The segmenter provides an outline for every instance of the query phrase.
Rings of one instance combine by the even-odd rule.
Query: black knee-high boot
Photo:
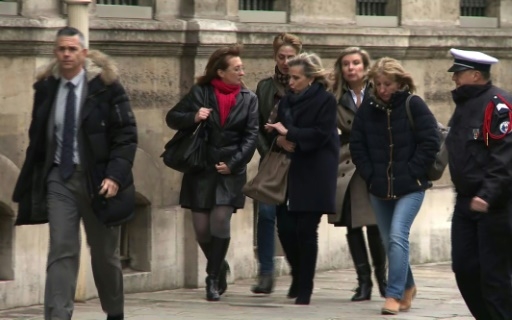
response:
[[[386,255],[382,240],[377,226],[371,226],[367,228],[367,235],[370,252],[372,258],[374,269],[374,273],[378,283],[379,290],[381,297],[385,297],[386,288],[387,284],[386,276],[387,272],[386,263]]]
[[[353,301],[362,301],[371,299],[372,286],[373,286],[371,279],[371,271],[364,237],[362,233],[362,229],[359,229],[360,231],[351,232],[347,234],[347,240],[350,252],[353,260],[357,275],[358,281],[358,286],[355,290],[355,293],[351,299]]]
[[[288,212],[280,212],[277,216],[277,223],[278,237],[280,241],[287,261],[290,267],[290,272],[292,277],[292,281],[287,296],[289,298],[296,298],[298,294],[298,285],[299,263],[299,253],[298,240],[296,226],[296,221],[290,216]]]
[[[299,263],[299,273],[298,277],[299,283],[299,289],[295,304],[302,305],[309,305],[312,294],[313,294],[314,280],[318,251],[318,234],[317,229],[321,218],[321,214],[311,213],[300,213],[299,221],[297,225],[298,233],[299,255],[300,258]]]
[[[220,299],[219,286],[219,280],[221,273],[222,267],[227,251],[229,247],[230,238],[225,238],[225,239],[214,237],[212,235],[210,250],[210,254],[208,260],[207,266],[206,289],[206,299],[209,301],[217,301]]]
[[[227,261],[225,259],[222,264],[219,276],[218,289],[219,295],[221,295],[226,291],[228,286],[227,281],[227,275],[230,271],[230,267]],[[211,242],[198,242],[200,247],[206,258],[208,261],[211,248]],[[206,271],[207,273],[208,275],[208,271]]]

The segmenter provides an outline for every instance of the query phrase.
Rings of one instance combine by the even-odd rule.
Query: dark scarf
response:
[[[490,81],[483,85],[463,85],[451,91],[453,100],[457,104],[461,104],[470,99],[480,96],[484,92],[488,90],[492,87],[492,82]]]
[[[288,86],[289,81],[290,77],[288,74],[284,74],[280,72],[280,71],[276,64],[275,69],[274,79],[284,88],[287,88]],[[283,95],[284,97],[284,92],[280,92],[282,98]]]
[[[273,78],[275,86],[277,90],[274,99],[275,103],[273,108],[269,116],[268,121],[270,123],[274,123],[277,116],[279,101],[285,96],[288,87],[289,81],[290,76],[285,74],[281,73],[276,64],[275,69],[275,73]]]
[[[217,101],[219,108],[220,121],[220,125],[223,126],[232,108],[236,103],[236,97],[241,89],[241,85],[232,85],[228,84],[217,78],[216,78],[211,81]]]
[[[299,114],[302,110],[309,107],[313,107],[313,108],[317,105],[322,104],[327,94],[325,87],[321,84],[317,82],[313,82],[310,86],[301,92],[296,94],[291,92],[286,95],[281,101],[280,106],[284,108],[285,119],[285,123],[289,124],[293,124],[293,118]]]

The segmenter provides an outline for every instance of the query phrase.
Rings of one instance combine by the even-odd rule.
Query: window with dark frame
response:
[[[460,15],[463,16],[486,17],[487,1],[488,0],[461,0],[460,3]]]
[[[275,0],[239,0],[239,10],[254,10],[269,11],[273,11],[274,9],[274,4]]]
[[[388,0],[356,0],[357,8],[357,15],[368,16],[385,16],[386,14],[386,7],[388,3]]]

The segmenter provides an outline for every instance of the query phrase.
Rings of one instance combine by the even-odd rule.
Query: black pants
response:
[[[451,231],[452,243],[452,265],[458,287],[472,315],[478,320],[512,320],[512,251],[511,246],[512,242],[511,227],[512,204],[505,208],[495,208],[486,213],[480,213],[469,210],[471,198],[458,196],[456,201]]]
[[[321,220],[322,213],[300,212],[290,212],[283,210],[277,213],[277,222],[278,234],[284,251],[292,270],[292,275],[298,283],[299,297],[310,299],[313,289],[313,281],[315,273],[316,263],[318,251],[318,227]]]

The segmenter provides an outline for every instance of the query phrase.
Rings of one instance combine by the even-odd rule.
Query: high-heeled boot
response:
[[[386,290],[387,284],[387,278],[386,255],[385,250],[377,226],[367,227],[367,235],[370,252],[374,268],[374,273],[378,283],[379,290],[381,297],[385,297]]]
[[[295,226],[295,221],[288,216],[289,213],[281,213],[281,214],[277,216],[277,224],[278,236],[285,255],[285,257],[290,267],[290,273],[292,280],[287,295],[288,298],[293,299],[297,298],[298,292],[299,261],[299,251]]]
[[[223,239],[212,236],[211,242],[210,253],[207,265],[207,271],[208,275],[206,279],[206,299],[209,301],[217,301],[220,299],[219,286],[219,279],[221,272],[222,267],[227,251],[229,247],[230,238]]]
[[[372,287],[373,285],[371,278],[371,270],[363,234],[360,228],[361,232],[352,232],[347,234],[347,241],[357,274],[358,286],[354,291],[356,292],[351,299],[351,301],[360,301],[371,300]]]
[[[228,274],[230,271],[230,267],[227,261],[225,259],[222,264],[221,268],[218,281],[218,289],[219,295],[221,295],[226,291],[228,286],[227,279]],[[209,256],[211,248],[211,241],[209,242],[198,242],[199,245],[207,260],[209,259]],[[206,271],[208,275],[208,270],[206,270]]]

